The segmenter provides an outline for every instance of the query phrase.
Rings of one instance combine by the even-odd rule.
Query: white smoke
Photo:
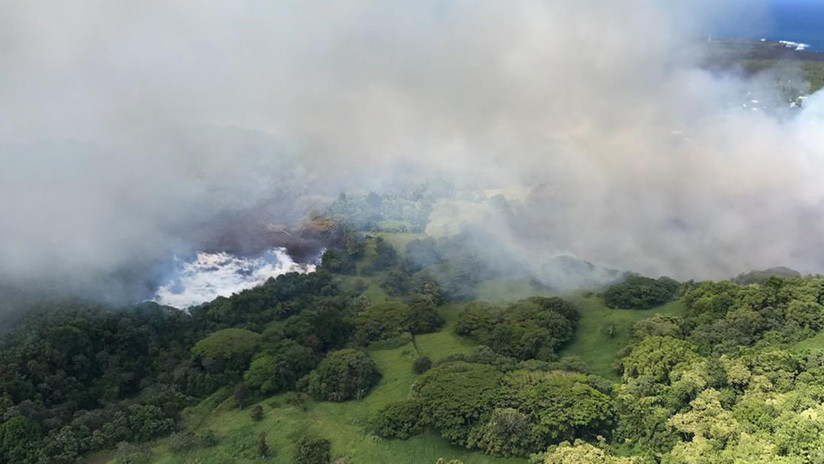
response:
[[[109,276],[138,261],[156,262],[179,250],[197,249],[186,234],[220,214],[272,203],[273,221],[293,210],[291,199],[356,189],[369,190],[415,180],[432,171],[461,187],[482,189],[517,186],[528,193],[512,221],[483,224],[514,253],[539,263],[566,253],[608,267],[683,278],[726,277],[748,269],[786,265],[802,271],[824,271],[824,182],[821,96],[811,96],[795,117],[742,108],[742,99],[770,102],[774,80],[705,71],[700,48],[714,24],[740,22],[741,13],[757,17],[760,1],[714,0],[563,0],[277,1],[148,0],[143,2],[0,0],[0,281],[97,294],[112,287]]]
[[[154,298],[157,303],[183,309],[212,300],[219,296],[227,297],[244,290],[263,284],[267,280],[289,272],[315,272],[315,265],[295,263],[284,248],[275,248],[255,257],[240,257],[225,253],[198,253],[195,259],[190,261],[178,261],[177,266],[170,280],[159,287]]]

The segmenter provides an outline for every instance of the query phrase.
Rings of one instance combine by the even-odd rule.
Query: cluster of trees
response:
[[[457,445],[501,456],[532,456],[533,462],[599,464],[767,463],[808,464],[824,460],[824,351],[802,351],[794,345],[824,329],[824,277],[769,278],[759,284],[742,285],[728,282],[685,283],[684,298],[688,310],[683,317],[657,315],[634,324],[631,341],[616,365],[622,381],[615,385],[589,373],[575,362],[540,362],[534,356],[516,357],[510,348],[481,348],[467,356],[453,356],[435,363],[414,385],[408,399],[386,406],[375,418],[374,431],[381,437],[405,439],[430,427]],[[469,303],[458,324],[465,333],[487,334],[499,324],[507,324],[501,310],[482,303]],[[479,340],[492,345],[490,339],[478,336]]]
[[[363,256],[365,248],[365,240],[363,234],[353,227],[327,217],[313,216],[306,227],[315,231],[312,235],[317,236],[320,241],[326,244],[328,249],[321,255],[322,267],[329,272],[345,274],[352,274],[356,272],[356,261]]]
[[[635,324],[633,340],[618,366],[623,382],[615,387],[616,423],[613,437],[616,443],[631,444],[642,457],[664,463],[813,463],[822,460],[821,450],[824,443],[824,376],[824,352],[794,349],[795,343],[821,330],[824,313],[824,279],[812,277],[782,278],[770,277],[761,284],[740,285],[732,282],[706,282],[687,285],[684,297],[688,313],[683,317],[657,316]]]
[[[474,302],[467,304],[461,313],[455,330],[457,334],[470,337],[498,353],[520,360],[532,359],[549,360],[554,358],[557,350],[573,338],[579,317],[577,309],[570,303],[560,298],[531,297],[503,308],[484,302]]]
[[[0,463],[73,463],[78,456],[92,449],[113,447],[119,442],[129,440],[146,440],[167,434],[174,430],[180,409],[191,402],[191,398],[181,393],[184,388],[176,383],[179,375],[185,375],[190,357],[189,348],[196,338],[191,320],[185,313],[151,304],[144,304],[118,312],[99,307],[90,307],[75,303],[65,303],[46,312],[30,314],[23,323],[4,340],[0,354]]]
[[[674,298],[679,288],[679,283],[667,277],[662,277],[655,279],[632,274],[626,277],[623,281],[608,288],[603,295],[605,303],[609,308],[634,309],[649,309],[666,303]]]
[[[403,339],[410,334],[420,334],[434,332],[444,324],[444,319],[437,313],[435,301],[429,296],[422,294],[413,294],[402,302],[367,303],[364,308],[355,316],[356,338],[361,344],[366,345],[374,341],[385,340]]]
[[[0,354],[0,463],[73,463],[83,453],[102,448],[112,448],[122,442],[141,442],[172,433],[178,428],[181,410],[223,387],[234,389],[241,407],[249,398],[295,388],[303,378],[301,386],[320,399],[341,400],[363,396],[380,376],[368,355],[360,351],[336,351],[354,341],[356,315],[359,309],[352,295],[342,292],[326,271],[309,274],[286,274],[255,288],[184,311],[149,303],[123,309],[88,307],[74,302],[30,315],[4,340]],[[124,453],[138,452],[127,447]]]
[[[399,195],[387,194],[380,195],[373,192],[367,194],[341,193],[335,201],[330,204],[325,213],[330,217],[351,224],[358,229],[364,231],[403,233],[409,232],[418,233],[423,232],[428,222],[432,207],[432,201],[421,201]]]
[[[590,439],[610,433],[613,421],[613,401],[610,395],[611,385],[598,377],[585,374],[553,369],[549,364],[517,362],[510,358],[508,363],[487,363],[447,360],[428,371],[414,384],[409,399],[388,405],[379,414],[374,423],[375,433],[382,437],[406,439],[430,426],[455,444],[498,456],[525,456],[546,450],[548,445],[577,437]],[[486,362],[495,359],[487,357]]]
[[[370,232],[409,233],[420,233],[424,231],[429,221],[429,217],[435,202],[452,195],[454,187],[450,182],[442,180],[429,180],[409,185],[395,193],[378,194],[374,192],[362,193],[342,193],[325,208],[322,215],[343,223],[350,224],[361,231]]]

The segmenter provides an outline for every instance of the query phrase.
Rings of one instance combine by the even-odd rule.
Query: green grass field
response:
[[[483,282],[478,289],[479,299],[498,304],[510,303],[534,295],[567,297],[577,305],[581,313],[581,320],[574,340],[562,350],[561,355],[579,357],[596,373],[606,378],[618,382],[620,378],[611,370],[611,365],[621,350],[629,342],[631,326],[637,321],[648,318],[657,313],[671,314],[677,316],[683,315],[685,309],[682,302],[674,301],[662,306],[646,310],[626,309],[610,309],[604,304],[603,299],[590,292],[580,291],[574,294],[563,294],[536,288],[524,279],[497,279]],[[612,336],[608,336],[608,329],[612,325]]]
[[[498,279],[492,279],[481,283],[477,288],[478,300],[485,301],[496,304],[502,304],[511,303],[532,296],[558,296],[550,291],[534,287],[527,279],[512,279],[500,278]]]
[[[582,359],[595,373],[617,382],[619,378],[611,369],[611,365],[621,350],[629,342],[631,326],[637,321],[648,318],[657,313],[662,313],[678,316],[683,315],[685,308],[681,301],[673,301],[660,307],[646,310],[622,309],[609,309],[600,297],[588,297],[580,296],[573,299],[581,311],[581,317],[575,339],[560,353],[565,356],[576,356]],[[613,326],[613,336],[608,336],[606,329],[611,325]]]
[[[824,350],[824,331],[823,331],[810,338],[801,341],[791,346],[791,350],[795,351],[814,350]]]

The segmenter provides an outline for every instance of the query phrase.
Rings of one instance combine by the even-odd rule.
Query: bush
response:
[[[295,441],[295,448],[293,458],[294,464],[328,464],[331,458],[331,444],[329,440],[310,434],[301,434]]]
[[[198,445],[195,435],[189,432],[179,432],[170,435],[168,445],[170,450],[176,453],[179,453],[196,449]]]
[[[265,432],[261,431],[258,435],[257,442],[257,446],[258,454],[263,457],[267,457],[269,454],[269,448],[268,444],[266,440],[266,436]]]
[[[379,436],[385,438],[394,438],[404,440],[422,432],[425,425],[425,421],[421,413],[421,404],[415,400],[403,400],[398,402],[389,404],[380,410],[376,419],[373,425],[374,433]]]
[[[309,394],[319,400],[336,401],[343,401],[355,398],[359,399],[365,397],[369,390],[380,380],[381,376],[374,361],[365,352],[352,349],[343,349],[329,354],[311,374],[306,378],[306,388]]]
[[[264,417],[264,413],[263,409],[261,405],[255,405],[257,406],[253,407],[250,413],[250,416],[253,421],[257,422],[261,421]]]
[[[432,366],[432,361],[428,357],[424,355],[417,358],[413,363],[413,372],[417,374],[422,374],[428,371]]]
[[[631,274],[624,282],[610,286],[604,294],[604,300],[606,305],[611,308],[632,309],[649,309],[663,304],[671,300],[675,295],[679,286],[678,282],[665,277],[655,279]]]

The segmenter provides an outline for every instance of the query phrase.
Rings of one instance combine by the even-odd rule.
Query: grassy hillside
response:
[[[467,464],[526,463],[527,459],[508,459],[496,458],[454,446],[430,430],[407,440],[384,440],[370,433],[370,422],[382,407],[406,397],[417,376],[412,369],[413,361],[423,354],[436,361],[454,353],[468,353],[477,345],[472,340],[453,334],[463,304],[448,304],[437,309],[445,321],[444,327],[437,332],[414,336],[411,342],[385,349],[371,349],[370,353],[383,376],[379,384],[362,400],[339,403],[319,402],[306,398],[299,400],[295,392],[284,393],[264,399],[243,409],[235,409],[231,388],[227,387],[184,411],[183,430],[190,432],[212,431],[217,439],[216,446],[186,451],[174,451],[174,437],[169,437],[149,443],[153,463],[163,464],[230,463],[261,462],[255,451],[258,432],[265,432],[272,455],[266,462],[283,464],[292,462],[293,435],[309,431],[331,439],[333,456],[348,458],[351,463],[433,464],[438,458],[461,459]],[[578,356],[596,373],[616,382],[620,380],[610,369],[610,365],[628,340],[632,324],[659,312],[681,315],[685,307],[678,301],[650,310],[616,310],[607,308],[600,297],[590,294],[561,295],[572,299],[581,311],[580,325],[574,341],[561,352],[563,356]],[[534,295],[552,296],[553,292],[533,286],[528,280],[503,278],[483,282],[478,289],[478,298],[502,305]],[[374,302],[395,301],[379,287],[386,272],[378,272],[368,276],[336,276],[344,288],[366,288],[362,295]],[[401,252],[408,241],[417,237],[413,234],[380,234]],[[101,464],[113,461],[114,451],[88,455],[84,464]],[[375,244],[371,239],[357,265],[358,270],[375,257]],[[252,421],[249,413],[256,403],[263,407],[265,417],[259,422]],[[612,336],[606,332],[612,326]]]
[[[674,301],[662,306],[647,310],[623,309],[609,309],[600,297],[591,296],[574,298],[581,311],[581,317],[575,339],[560,353],[565,356],[576,356],[580,358],[596,373],[604,377],[619,382],[619,378],[611,369],[611,365],[621,350],[629,342],[631,327],[635,322],[650,317],[654,314],[661,313],[679,316],[683,315],[685,308],[682,302]],[[608,334],[612,326],[612,336]]]
[[[259,462],[252,452],[248,458],[237,452],[245,447],[253,451],[258,431],[266,432],[269,446],[276,454],[265,462],[290,464],[293,448],[290,437],[293,433],[309,430],[331,439],[334,456],[347,456],[357,463],[432,464],[440,457],[463,460],[467,463],[489,464],[526,463],[527,459],[507,459],[495,458],[456,447],[432,432],[428,432],[405,441],[381,439],[369,433],[369,420],[386,404],[406,397],[410,386],[417,376],[412,372],[412,363],[421,353],[436,359],[453,353],[469,351],[474,345],[471,341],[455,336],[452,331],[460,306],[450,305],[440,309],[447,323],[443,330],[436,333],[417,336],[415,342],[393,349],[369,351],[383,374],[382,380],[364,400],[339,403],[307,401],[303,406],[293,405],[294,393],[281,394],[259,402],[265,412],[265,418],[259,422],[252,421],[249,415],[252,405],[240,410],[231,407],[231,398],[215,403],[214,397],[187,411],[187,430],[213,430],[219,439],[218,446],[180,454],[173,453],[169,447],[169,439],[160,440],[153,445],[154,462],[160,464],[209,463],[234,463]],[[99,454],[87,462],[106,462],[106,454]]]

